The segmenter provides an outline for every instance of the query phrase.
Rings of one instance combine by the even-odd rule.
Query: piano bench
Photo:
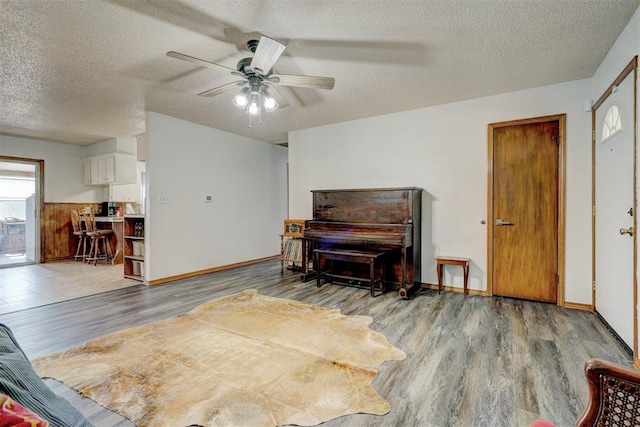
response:
[[[344,281],[360,281],[369,283],[370,287],[371,297],[375,297],[375,287],[376,283],[380,283],[380,294],[384,293],[385,289],[384,283],[385,271],[385,262],[380,262],[386,253],[381,251],[362,251],[343,249],[314,249],[314,267],[316,271],[316,285],[320,289],[322,277],[334,278]],[[367,278],[346,276],[333,273],[333,261],[340,261],[350,263],[368,264],[369,268],[369,277]],[[322,259],[330,261],[330,266],[329,271],[322,271],[321,264]],[[380,275],[376,277],[376,271],[380,271]]]

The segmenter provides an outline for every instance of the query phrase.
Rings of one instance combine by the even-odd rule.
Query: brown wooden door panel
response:
[[[493,293],[497,295],[547,302],[557,302],[558,244],[558,146],[556,140],[559,134],[559,121],[552,121],[494,128],[493,136],[493,260]],[[496,225],[499,219],[511,225]]]

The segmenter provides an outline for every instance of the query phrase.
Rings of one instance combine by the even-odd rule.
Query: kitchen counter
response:
[[[107,216],[97,216],[94,218],[99,229],[112,229],[113,231],[110,237],[110,244],[112,248],[113,255],[112,264],[123,264],[123,251],[124,229],[124,218],[116,216],[111,217]]]
[[[113,217],[105,216],[96,216],[95,218],[97,224],[99,222],[106,223],[124,222],[124,217],[112,216]]]

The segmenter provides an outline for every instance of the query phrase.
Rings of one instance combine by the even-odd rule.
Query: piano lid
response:
[[[313,198],[313,219],[317,221],[327,221],[380,224],[409,224],[413,222],[414,200],[421,200],[420,196],[416,199],[415,195],[421,193],[422,189],[415,187],[407,187],[405,188],[361,189],[329,190],[312,190]]]

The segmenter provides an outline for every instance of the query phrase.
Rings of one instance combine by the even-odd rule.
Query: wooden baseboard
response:
[[[443,286],[443,292],[463,293],[463,288],[448,286]],[[468,289],[468,295],[481,296],[489,296],[487,292],[478,290]],[[438,291],[438,284],[426,283],[421,283],[421,287],[427,289],[432,289]]]
[[[262,258],[221,266],[203,270],[201,270],[163,278],[152,280],[146,283],[149,285],[156,285],[183,279],[202,275],[216,272],[252,264],[262,262],[268,260],[275,259],[279,258],[279,255],[275,255]]]
[[[567,308],[576,309],[580,310],[593,311],[592,308],[590,304],[584,304],[580,303],[566,302],[566,300],[563,306],[563,307]]]

